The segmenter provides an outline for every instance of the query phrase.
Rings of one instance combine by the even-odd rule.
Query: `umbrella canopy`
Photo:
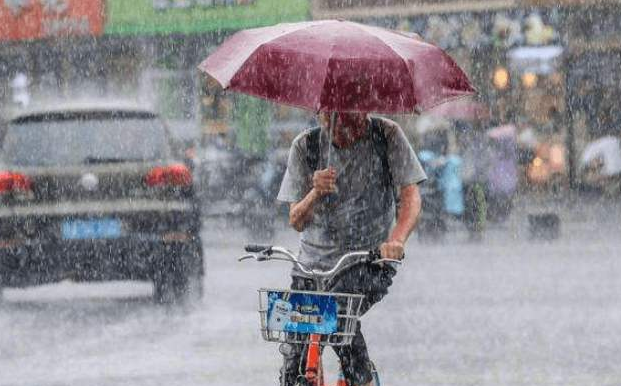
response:
[[[346,21],[326,20],[285,24],[241,31],[233,35],[203,62],[199,68],[213,77],[225,88],[268,99],[276,102],[318,111],[354,111],[388,113],[408,113],[424,110],[447,101],[474,93],[474,89],[464,73],[447,54],[437,47],[411,35]]]
[[[446,118],[446,119],[467,121],[471,122],[480,119],[488,119],[490,115],[489,108],[485,105],[481,103],[465,99],[461,99],[459,100],[451,101],[430,109],[426,113],[436,117]]]

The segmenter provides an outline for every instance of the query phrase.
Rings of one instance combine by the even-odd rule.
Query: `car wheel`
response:
[[[203,282],[202,255],[199,250],[190,246],[182,245],[166,247],[166,253],[158,259],[154,267],[153,278],[154,289],[153,294],[154,301],[161,304],[181,303],[189,301],[200,300],[203,293]]]
[[[168,264],[158,263],[154,273],[153,282],[154,287],[153,294],[154,301],[161,304],[169,304],[177,302],[179,293],[178,289],[179,287],[179,275],[172,271],[172,267]]]
[[[204,276],[201,274],[193,274],[188,277],[187,285],[185,291],[184,300],[192,302],[199,302],[203,298],[204,290],[203,280]]]
[[[0,271],[0,305],[1,307],[4,302],[4,287],[3,283],[4,281],[2,273]]]

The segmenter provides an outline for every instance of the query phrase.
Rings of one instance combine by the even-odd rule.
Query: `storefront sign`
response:
[[[100,35],[103,30],[103,0],[0,0],[0,40],[26,40],[69,35]]]
[[[105,34],[139,34],[199,33],[226,30],[235,30],[276,24],[280,22],[290,22],[306,20],[309,14],[309,0],[131,0],[106,0],[106,17]]]
[[[519,7],[519,1],[513,0],[313,0],[313,19],[326,19],[343,18],[353,20],[359,20],[369,18],[382,18],[395,16],[404,17],[429,14],[476,12],[513,9]]]
[[[320,9],[338,10],[345,8],[382,8],[391,7],[398,8],[402,7],[407,8],[427,8],[434,10],[440,7],[449,9],[453,9],[461,11],[468,10],[472,8],[479,8],[488,9],[492,8],[501,1],[496,0],[318,0],[316,6]],[[510,6],[512,1],[502,1],[505,9]]]
[[[488,46],[506,49],[522,46],[544,46],[560,44],[560,34],[557,30],[563,21],[556,12],[545,10],[529,10],[513,9],[500,11],[487,10],[483,12],[470,12],[411,16],[397,19],[396,28],[403,31],[419,33],[424,39],[433,43],[444,49],[466,48],[471,49]],[[394,28],[391,23],[384,25],[380,26]]]
[[[512,49],[507,52],[507,56],[509,60],[509,64],[512,70],[517,73],[527,73],[543,75],[548,75],[558,70],[561,65],[561,56],[563,52],[563,47],[559,46],[544,46],[540,47],[519,47]]]
[[[174,9],[207,8],[221,6],[231,6],[246,5],[254,3],[256,0],[153,0],[153,8],[159,11],[164,11]]]

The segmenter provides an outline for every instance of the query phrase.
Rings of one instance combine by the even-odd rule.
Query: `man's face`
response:
[[[338,112],[334,130],[334,135],[348,135],[365,129],[367,125],[367,114],[360,112]],[[330,123],[330,117],[331,113],[323,112],[319,116],[320,123],[324,127],[329,127]]]

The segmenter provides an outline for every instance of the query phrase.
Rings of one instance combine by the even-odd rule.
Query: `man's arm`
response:
[[[400,188],[400,203],[395,227],[392,230],[387,240],[380,247],[381,257],[391,259],[401,259],[404,254],[404,246],[409,236],[415,227],[421,210],[421,198],[417,184],[410,184]]]
[[[289,220],[290,224],[296,231],[301,232],[303,231],[312,218],[314,205],[323,196],[330,193],[335,192],[336,172],[334,168],[330,168],[314,172],[313,178],[313,187],[302,200],[291,204],[289,214]]]
[[[313,214],[313,210],[315,203],[319,198],[318,192],[313,188],[301,201],[295,203],[291,203],[290,207],[289,218],[289,223],[296,231],[301,232],[303,231],[312,218]]]

